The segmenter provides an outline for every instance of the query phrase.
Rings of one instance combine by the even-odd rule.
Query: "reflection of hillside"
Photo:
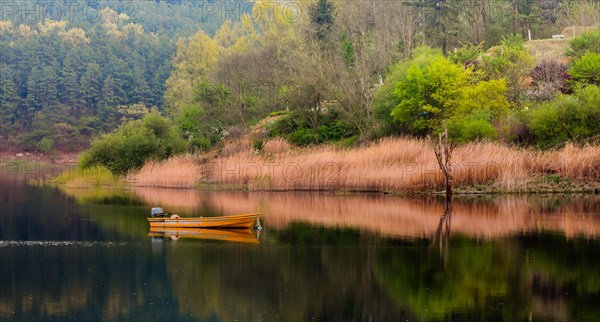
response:
[[[329,249],[318,247],[295,248],[274,246],[256,248],[245,245],[215,244],[198,248],[192,248],[180,243],[165,254],[168,274],[182,311],[189,310],[200,320],[236,321],[309,321],[313,320],[336,321],[368,320],[369,315],[373,320],[392,321],[406,316],[402,309],[392,302],[373,281],[370,262],[370,251],[366,248],[360,249],[350,248],[333,252]]]
[[[231,192],[199,192],[192,190],[184,190],[136,188],[135,193],[148,204],[161,205],[167,209],[174,208],[180,211],[195,212],[211,210],[217,214],[229,214],[253,212],[260,212],[270,227],[286,228],[290,223],[300,221],[328,227],[352,227],[394,236],[431,238],[435,233],[444,206],[442,201],[431,198],[403,198],[374,195],[364,195],[342,196],[306,193],[253,193]],[[581,197],[571,204],[562,197],[532,198],[513,196],[501,196],[481,200],[475,199],[458,199],[453,203],[452,232],[475,237],[491,238],[513,235],[518,233],[544,230],[561,233],[569,237],[580,235],[588,237],[600,237],[600,196]]]
[[[456,238],[450,243],[447,261],[437,256],[431,256],[426,250],[417,248],[393,249],[382,249],[375,258],[373,265],[375,278],[399,304],[408,306],[421,319],[442,319],[452,312],[454,320],[477,320],[471,317],[480,314],[487,320],[508,320],[578,321],[597,320],[599,309],[596,302],[600,289],[600,261],[595,255],[597,243],[576,238],[566,242],[563,236],[548,235],[544,237],[533,237],[527,240],[509,239],[483,243],[464,238]],[[483,311],[483,308],[498,307],[500,312],[495,310]]]
[[[183,320],[176,308],[176,304],[171,305],[153,306],[152,303],[162,303],[171,296],[169,284],[165,279],[165,271],[162,262],[153,260],[147,248],[118,247],[101,244],[91,246],[73,245],[60,248],[49,246],[35,246],[3,247],[0,252],[0,321],[19,320],[27,321],[42,320],[86,320],[97,321],[138,320],[142,321],[157,320]]]

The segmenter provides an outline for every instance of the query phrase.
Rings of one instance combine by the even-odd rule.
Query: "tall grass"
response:
[[[147,163],[133,178],[137,186],[191,188],[210,185],[244,186],[251,190],[275,190],[280,191],[303,190],[328,191],[430,191],[442,189],[443,182],[431,144],[421,139],[403,138],[383,139],[364,147],[352,149],[343,149],[332,147],[320,147],[290,151],[288,147],[273,149],[282,153],[258,153],[251,148],[218,157],[204,158],[197,156],[182,156],[165,161]],[[527,190],[531,183],[550,175],[572,179],[600,180],[600,146],[577,147],[570,144],[559,151],[542,152],[505,146],[499,143],[479,143],[461,145],[454,151],[452,163],[455,186],[468,187],[483,185],[494,190],[511,192]]]

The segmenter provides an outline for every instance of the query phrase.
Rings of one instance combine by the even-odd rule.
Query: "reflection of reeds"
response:
[[[431,198],[403,198],[369,195],[338,196],[331,194],[298,193],[236,192],[199,192],[192,190],[185,190],[142,188],[134,188],[135,193],[148,204],[157,205],[191,214],[209,209],[216,214],[235,214],[253,212],[260,212],[268,227],[276,227],[283,228],[294,222],[304,222],[329,227],[347,227],[382,233],[388,235],[421,238],[432,238],[436,233],[440,217],[444,212],[444,201]],[[583,198],[573,203],[559,204],[564,199],[559,197],[544,199],[544,203],[533,203],[524,197],[504,196],[486,200],[458,198],[453,202],[452,225],[452,232],[476,237],[489,238],[504,236],[525,232],[543,230],[560,232],[570,237],[580,235],[591,237],[600,237],[600,197]]]
[[[259,154],[251,149],[243,149],[200,163],[197,158],[188,156],[171,159],[160,163],[150,162],[134,177],[138,186],[192,188],[200,184],[211,185],[245,186],[252,190],[277,190],[282,191],[301,190],[402,191],[429,190],[441,188],[442,179],[430,144],[422,140],[405,138],[384,139],[365,147],[348,150],[331,147],[323,147],[291,151],[281,142],[267,143],[264,147],[271,152]],[[457,148],[453,156],[453,173],[455,186],[466,186],[484,184],[503,191],[517,191],[525,189],[531,181],[549,174],[575,179],[600,179],[600,146],[578,147],[570,145],[559,151],[543,152],[512,148],[496,143],[471,143]]]

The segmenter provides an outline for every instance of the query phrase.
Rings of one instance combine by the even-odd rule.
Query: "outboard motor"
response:
[[[157,217],[164,217],[164,213],[163,208],[158,207],[154,207],[153,209],[152,207],[151,214],[152,218]]]

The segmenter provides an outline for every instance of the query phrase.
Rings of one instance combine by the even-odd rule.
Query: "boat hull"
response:
[[[148,218],[151,229],[156,228],[209,228],[232,229],[249,229],[253,227],[257,220],[259,214],[250,214],[246,215],[223,216],[215,217],[206,217],[184,218]]]

